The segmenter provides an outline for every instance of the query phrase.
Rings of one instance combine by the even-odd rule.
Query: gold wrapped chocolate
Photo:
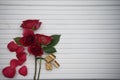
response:
[[[55,60],[52,62],[53,64],[56,68],[60,67],[60,64]]]
[[[53,54],[50,54],[49,56],[54,59],[57,57]]]
[[[48,63],[54,60],[56,57],[54,54],[51,54],[46,57],[45,58],[46,62],[48,62]]]
[[[46,70],[52,70],[53,68],[51,63],[46,63]]]
[[[52,70],[53,69],[53,65],[52,67],[53,64],[56,68],[60,67],[60,65],[56,60],[55,61],[56,57],[54,54],[51,54],[45,57],[46,65],[46,70]]]

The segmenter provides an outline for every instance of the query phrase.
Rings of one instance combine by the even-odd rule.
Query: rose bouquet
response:
[[[14,77],[16,73],[16,69],[18,66],[22,66],[18,69],[18,73],[23,76],[27,76],[28,72],[27,66],[24,65],[26,64],[24,64],[27,59],[27,55],[29,54],[34,56],[35,58],[35,65],[34,80],[39,80],[41,68],[41,63],[43,59],[46,63],[46,70],[52,70],[53,66],[54,65],[57,69],[60,66],[58,62],[54,59],[56,59],[56,57],[53,53],[57,52],[56,51],[55,46],[59,41],[60,37],[60,35],[55,35],[49,36],[42,34],[35,34],[35,31],[40,28],[40,27],[42,23],[38,20],[25,20],[21,25],[22,30],[23,28],[23,33],[21,37],[18,37],[14,38],[14,41],[9,42],[7,46],[7,48],[8,48],[10,52],[15,52],[16,56],[16,58],[11,60],[10,63],[10,65],[6,67],[2,70],[3,75],[8,78],[14,78]],[[39,70],[37,67],[38,61],[39,63]],[[43,57],[43,56],[46,52],[47,56]],[[37,68],[38,70],[38,76],[37,73]],[[24,50],[27,49],[27,52]]]

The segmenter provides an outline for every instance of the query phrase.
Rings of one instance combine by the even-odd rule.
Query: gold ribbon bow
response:
[[[53,64],[56,68],[60,67],[60,65],[56,60],[55,61],[56,57],[54,54],[51,54],[45,57],[46,65],[46,70],[52,70],[53,68]]]

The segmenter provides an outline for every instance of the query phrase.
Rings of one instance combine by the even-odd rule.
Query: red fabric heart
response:
[[[11,41],[7,46],[7,47],[9,50],[9,51],[13,52],[17,50],[18,46],[14,41]]]
[[[19,61],[19,65],[22,65],[26,60],[26,53],[24,52],[22,52],[16,55],[16,57],[17,57]]]
[[[14,77],[16,73],[16,69],[9,66],[7,67],[5,67],[2,71],[2,72],[5,77],[12,78]]]
[[[28,72],[27,67],[25,66],[21,67],[19,70],[19,74],[24,75],[22,76],[26,76]]]
[[[18,65],[19,61],[16,59],[12,59],[10,62],[11,69],[12,68],[16,68],[19,64]]]
[[[24,51],[24,47],[23,46],[19,46],[17,50],[16,51],[17,55],[18,54]]]

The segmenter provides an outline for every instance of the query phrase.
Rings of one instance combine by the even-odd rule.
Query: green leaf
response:
[[[60,37],[62,35],[53,35],[51,36],[53,39],[50,44],[46,45],[49,47],[52,47],[56,45],[57,45],[58,41],[59,43]]]
[[[21,38],[22,37],[18,37],[14,38],[14,41],[19,45],[21,45],[19,41]]]
[[[56,49],[53,47],[44,47],[43,49],[45,52],[50,54],[56,52]]]

